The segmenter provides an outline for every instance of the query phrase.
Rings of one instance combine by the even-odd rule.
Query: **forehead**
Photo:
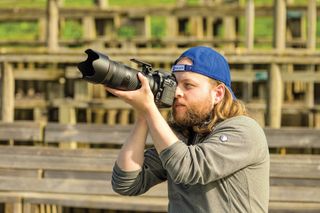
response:
[[[186,57],[184,57],[180,59],[179,60],[177,63],[178,64],[192,65],[193,61],[192,63],[192,60]]]

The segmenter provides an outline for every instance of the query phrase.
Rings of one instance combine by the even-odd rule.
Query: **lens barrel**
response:
[[[105,55],[91,49],[87,49],[85,52],[88,56],[87,60],[78,64],[78,68],[82,74],[82,78],[92,83],[105,85],[109,87],[121,90],[127,90],[125,91],[140,89],[141,85],[137,75],[140,71],[132,68],[121,63],[116,62],[109,59],[109,57]],[[148,79],[151,90],[155,94],[158,89],[158,84],[151,75],[145,75]]]

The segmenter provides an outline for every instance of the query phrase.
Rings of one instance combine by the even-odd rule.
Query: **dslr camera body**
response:
[[[123,64],[110,60],[109,57],[99,52],[95,51],[91,49],[87,49],[85,52],[88,56],[86,60],[78,64],[78,68],[82,74],[82,78],[92,83],[98,84],[102,84],[112,88],[122,90],[129,91],[138,89],[142,86],[137,76],[138,72],[142,72],[147,78],[152,92],[154,95],[155,103],[159,108],[163,108],[172,106],[174,98],[177,85],[176,79],[173,74],[165,71],[159,70],[152,70],[152,66],[150,64],[134,59],[130,60],[134,62],[141,66],[142,70],[140,71]]]

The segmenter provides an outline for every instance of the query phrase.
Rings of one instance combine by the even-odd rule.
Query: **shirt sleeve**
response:
[[[166,172],[162,166],[162,163],[155,149],[152,148],[145,151],[144,158],[145,156],[144,163],[142,169],[135,171],[127,172],[120,169],[116,163],[115,164],[113,169],[112,178],[112,186],[114,191],[120,194],[125,195],[130,195],[130,196],[143,194],[149,190],[153,186],[166,180]]]
[[[239,122],[239,119],[230,119],[230,121],[226,121],[215,129],[202,143],[188,146],[181,141],[179,141],[164,150],[160,153],[160,158],[162,161],[164,167],[175,183],[180,183],[193,185],[196,184],[205,184],[225,177],[233,173],[250,165],[256,164],[264,160],[267,154],[268,150],[266,139],[263,131],[260,126],[250,119],[245,119],[245,122]]]

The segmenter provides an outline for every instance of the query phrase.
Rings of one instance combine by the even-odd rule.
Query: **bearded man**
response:
[[[107,88],[108,91],[132,105],[138,114],[133,130],[122,147],[113,169],[112,184],[114,191],[123,195],[139,195],[148,191],[151,187],[164,181],[168,183],[168,212],[173,213],[250,212],[268,212],[269,192],[269,153],[265,135],[261,127],[252,119],[247,116],[244,105],[235,96],[232,90],[229,65],[225,58],[216,51],[208,47],[198,46],[186,50],[174,63],[172,70],[178,83],[172,108],[172,116],[168,122],[163,118],[154,102],[154,98],[146,77],[139,73],[138,77],[142,85],[140,89],[133,91],[123,91]],[[149,132],[155,147],[145,150],[145,144]]]

